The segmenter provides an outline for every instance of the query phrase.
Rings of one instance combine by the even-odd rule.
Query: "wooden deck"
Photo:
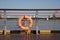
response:
[[[51,34],[40,34],[38,35],[34,34],[26,35],[24,34],[25,35],[17,34],[5,35],[0,35],[0,40],[59,40],[60,38],[60,33],[55,33]]]

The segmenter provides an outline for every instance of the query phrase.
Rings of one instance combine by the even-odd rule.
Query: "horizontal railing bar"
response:
[[[60,10],[60,9],[0,9],[1,10],[6,10],[4,11],[9,10],[14,10],[25,11],[56,11]]]

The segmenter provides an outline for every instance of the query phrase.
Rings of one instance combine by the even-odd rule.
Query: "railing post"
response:
[[[5,27],[4,31],[4,35],[6,35],[7,23],[7,17],[6,19],[7,15],[6,17],[6,11],[4,9],[4,27]]]
[[[36,31],[37,36],[38,34],[38,11],[36,11],[35,16],[36,20],[35,21]]]

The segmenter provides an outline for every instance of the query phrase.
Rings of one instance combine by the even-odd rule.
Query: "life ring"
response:
[[[29,30],[32,26],[33,22],[32,24],[32,20],[30,16],[21,16],[18,20],[18,26],[23,30]],[[29,25],[25,27],[21,24],[21,21],[25,18],[29,21]]]

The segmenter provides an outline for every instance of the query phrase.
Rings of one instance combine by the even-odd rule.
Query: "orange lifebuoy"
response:
[[[32,20],[30,16],[21,16],[18,20],[18,26],[23,30],[29,30],[32,26],[33,22],[32,24]],[[28,21],[29,19],[29,25],[26,27],[24,27],[21,23],[21,22],[25,17]]]

